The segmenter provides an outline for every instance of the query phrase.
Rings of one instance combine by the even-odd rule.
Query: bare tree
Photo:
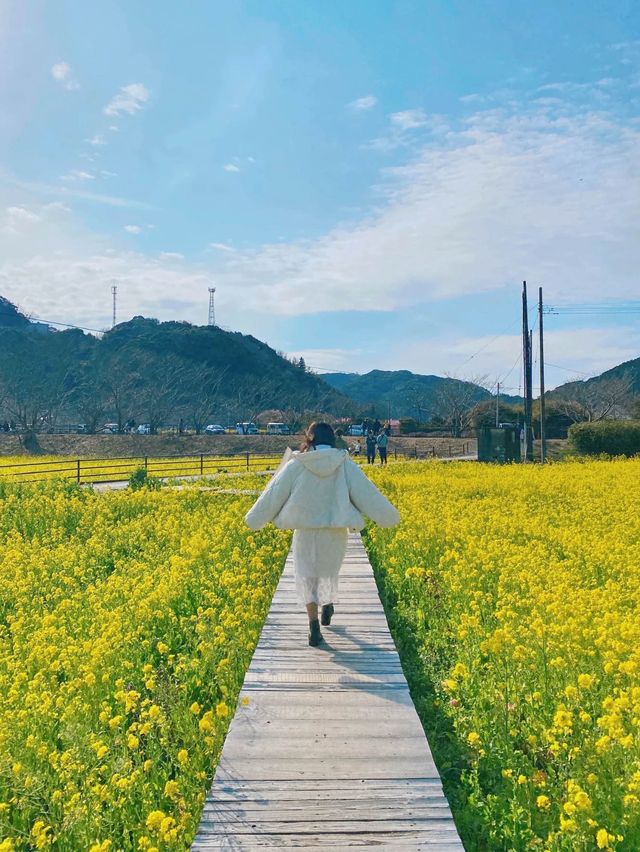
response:
[[[435,396],[435,413],[442,418],[445,424],[451,431],[453,437],[460,437],[465,430],[471,427],[473,416],[473,408],[478,401],[479,387],[484,387],[488,381],[486,376],[461,379],[448,375],[440,384]]]
[[[68,359],[47,346],[46,338],[38,334],[19,333],[14,335],[5,352],[0,371],[0,382],[5,409],[11,418],[16,421],[25,432],[37,432],[53,426],[61,409],[67,404],[72,388]]]
[[[162,356],[138,357],[132,366],[134,382],[138,386],[138,410],[149,425],[151,434],[156,434],[159,426],[167,422],[178,406],[182,391],[186,383],[187,371],[184,360],[172,354]]]
[[[192,393],[184,405],[189,421],[193,424],[196,434],[201,434],[220,399],[225,378],[230,370],[228,366],[220,370],[215,370],[210,367],[203,366],[185,370],[185,381],[192,389]]]
[[[633,382],[631,377],[618,377],[609,379],[578,381],[573,382],[558,390],[554,396],[562,413],[574,422],[593,422],[606,419],[617,419],[628,414],[632,399]]]

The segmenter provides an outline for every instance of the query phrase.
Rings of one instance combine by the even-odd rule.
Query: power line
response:
[[[48,325],[62,326],[63,327],[98,333],[104,333],[106,329],[98,329],[80,326],[79,325],[50,320],[29,315],[31,316],[24,318],[31,323],[40,323]],[[0,315],[5,316],[10,316],[14,318],[17,315],[13,312],[0,310]],[[19,328],[22,326],[6,326],[6,328]]]

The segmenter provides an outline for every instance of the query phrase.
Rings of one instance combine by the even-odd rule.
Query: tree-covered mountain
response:
[[[571,381],[557,387],[547,395],[551,397],[562,397],[566,396],[579,388],[585,388],[600,385],[606,382],[621,381],[628,385],[631,393],[635,395],[640,395],[640,356],[616,366],[596,376],[580,381]]]
[[[323,379],[337,390],[366,406],[371,414],[387,418],[390,410],[393,417],[411,417],[421,422],[429,421],[436,417],[447,418],[447,413],[456,402],[465,403],[470,407],[479,402],[493,398],[492,394],[485,388],[473,382],[432,375],[415,374],[407,370],[389,371],[373,370],[366,374],[340,373],[323,374]],[[520,402],[520,397],[500,396],[506,402]]]
[[[153,432],[161,424],[180,422],[199,431],[208,423],[253,420],[262,409],[279,409],[290,423],[316,412],[345,415],[355,414],[353,402],[299,365],[293,364],[256,338],[210,326],[200,327],[181,322],[162,322],[137,316],[98,337],[75,329],[42,333],[41,327],[8,308],[0,316],[0,419],[15,422],[26,430],[46,429],[61,423],[84,423],[91,432],[109,421],[121,426],[130,421],[149,423]],[[11,323],[1,323],[8,316]]]

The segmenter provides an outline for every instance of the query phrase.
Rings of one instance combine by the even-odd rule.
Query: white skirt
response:
[[[338,598],[338,576],[346,551],[348,532],[347,528],[295,529],[293,537],[293,556],[297,597],[301,604],[315,603],[321,606],[330,603],[336,603]]]

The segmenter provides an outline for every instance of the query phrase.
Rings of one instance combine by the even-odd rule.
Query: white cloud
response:
[[[419,108],[393,113],[390,117],[391,124],[403,131],[407,131],[413,129],[423,127],[427,124],[427,116],[423,109]]]
[[[405,165],[386,171],[372,212],[354,225],[333,228],[318,239],[269,244],[257,250],[238,252],[228,257],[222,275],[251,303],[269,312],[292,315],[330,310],[392,310],[413,304],[499,290],[524,278],[543,284],[550,299],[595,300],[605,291],[610,298],[637,298],[637,270],[640,265],[640,176],[635,166],[640,155],[640,130],[604,113],[533,106],[527,111],[490,110],[474,114],[457,129],[423,141],[420,150]]]
[[[409,363],[413,372],[440,375],[451,374],[461,378],[485,376],[492,382],[500,379],[504,393],[521,396],[522,385],[520,353],[522,346],[521,334],[493,336],[486,336],[408,341],[388,351],[387,369],[406,369]],[[553,329],[548,320],[545,332],[545,388],[551,389],[559,384],[602,372],[625,361],[638,357],[640,350],[640,331],[632,326],[600,327],[596,326],[571,329]],[[535,392],[538,393],[539,368],[536,354],[534,377]],[[537,353],[537,339],[534,338],[534,353]]]
[[[184,255],[178,252],[160,252],[159,258],[165,260],[184,260]]]
[[[101,176],[107,178],[113,177],[117,177],[117,173],[107,170],[101,170],[100,173]]]
[[[428,131],[433,135],[444,135],[450,131],[449,123],[443,115],[427,115],[422,108],[417,108],[393,113],[389,117],[389,126],[387,131],[381,136],[369,141],[363,147],[372,150],[383,152],[391,152],[399,148],[416,145],[416,140],[420,138],[416,131],[420,130]]]
[[[307,365],[321,376],[323,372],[361,372],[360,366],[363,356],[363,350],[359,349],[335,348],[327,348],[323,349],[305,349],[291,353],[297,358],[302,357]]]
[[[99,134],[96,134],[92,138],[84,140],[90,144],[94,146],[103,146],[107,144],[107,142],[103,136]]]
[[[10,206],[6,208],[6,214],[9,225],[40,222],[41,217],[33,211],[24,207],[18,206]]]
[[[252,156],[248,156],[247,159],[248,162],[254,164],[256,161],[254,157]]]
[[[51,68],[51,74],[54,79],[55,80],[60,83],[68,90],[76,90],[80,88],[79,84],[72,75],[72,70],[70,65],[65,62],[61,62],[54,64]]]
[[[71,67],[65,62],[60,62],[53,65],[51,69],[51,73],[55,80],[62,82],[66,80],[70,75],[71,71]]]
[[[124,226],[124,230],[132,234],[137,234],[141,233],[142,229],[139,225],[131,224],[130,225],[126,225]]]
[[[213,249],[225,252],[234,252],[237,250],[230,245],[224,243],[218,242],[210,242],[209,247]]]
[[[95,179],[95,175],[86,171],[77,169],[73,169],[65,175],[61,176],[61,180],[70,181],[82,181],[93,180]]]
[[[367,111],[375,107],[378,101],[376,97],[372,95],[368,95],[357,99],[349,103],[347,107],[356,112],[360,112]]]
[[[223,166],[223,167],[225,171],[235,173],[240,172],[240,168],[236,165],[232,163],[228,163]]]
[[[145,103],[149,100],[150,93],[146,87],[141,83],[133,83],[121,88],[118,94],[116,94],[103,110],[104,114],[111,116],[118,116],[124,113],[132,115],[143,107]]]

